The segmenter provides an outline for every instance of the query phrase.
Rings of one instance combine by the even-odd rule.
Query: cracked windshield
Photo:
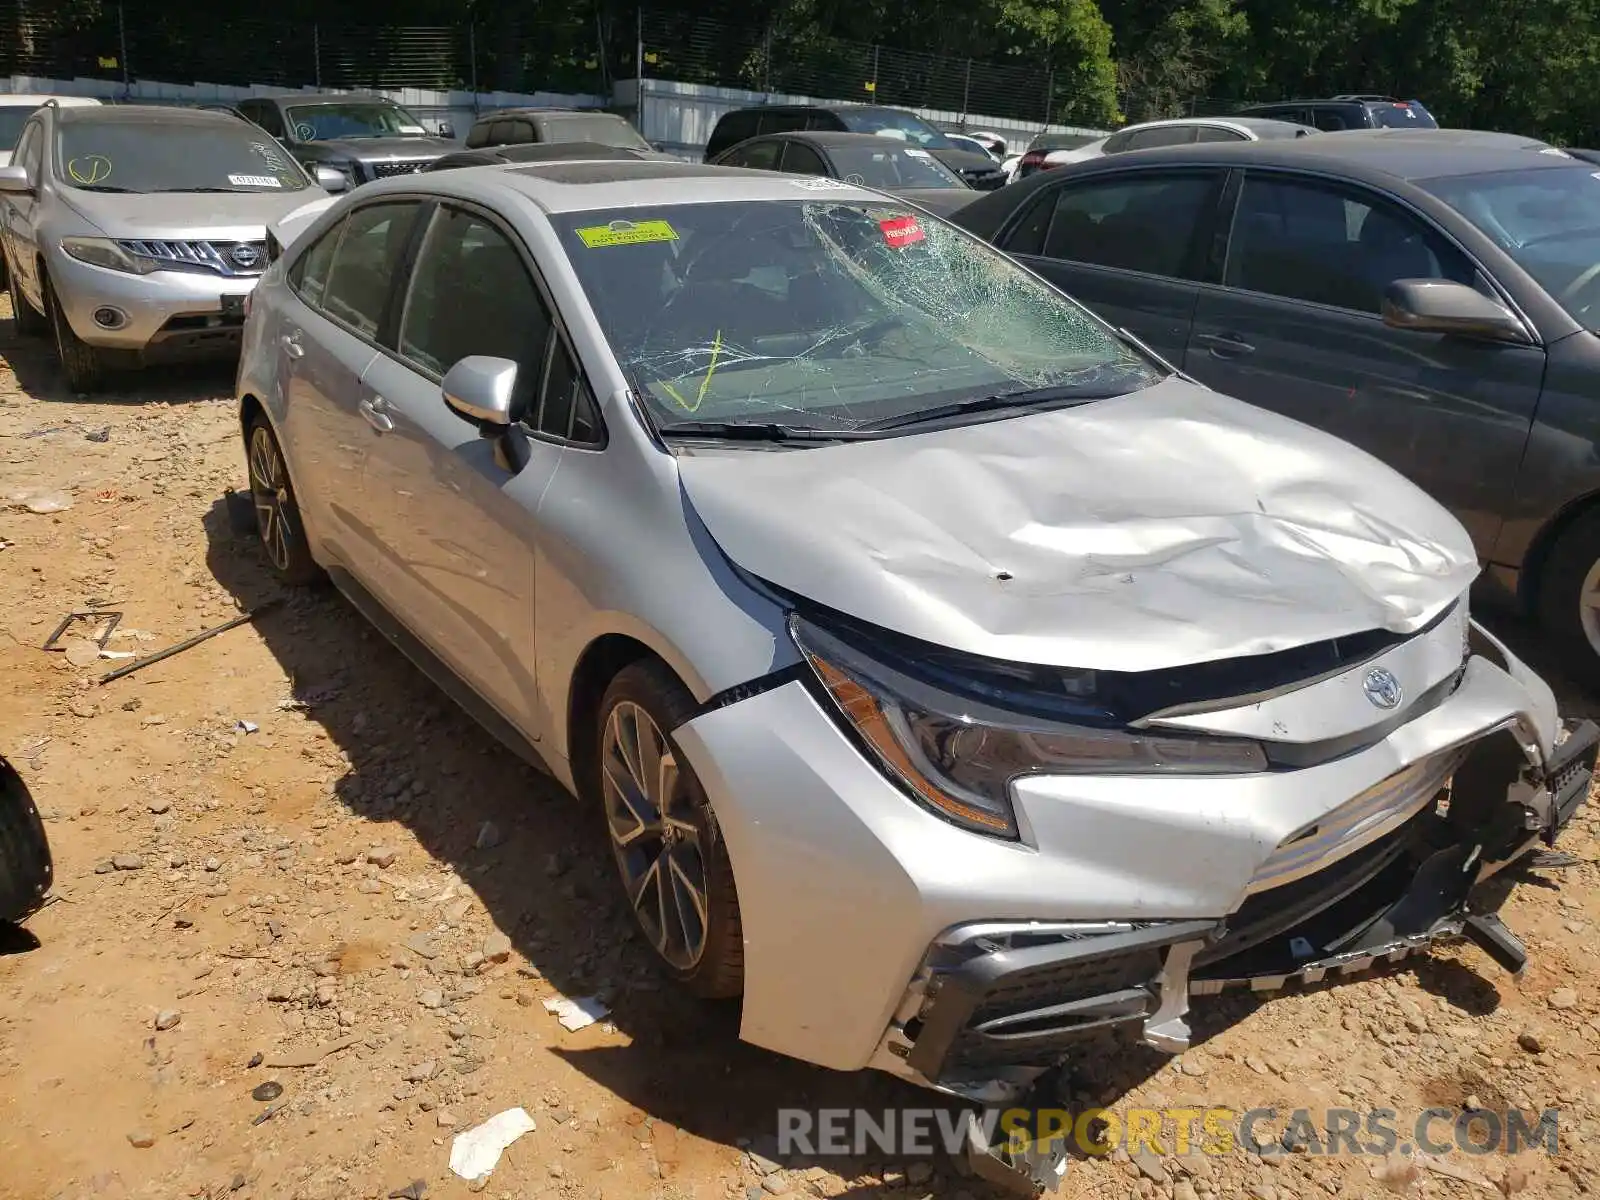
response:
[[[799,200],[703,204],[571,214],[555,218],[565,246],[623,370],[660,425],[707,422],[843,431],[901,424],[944,406],[1083,403],[1151,386],[1162,375],[1065,297],[990,248],[929,217],[895,203]]]

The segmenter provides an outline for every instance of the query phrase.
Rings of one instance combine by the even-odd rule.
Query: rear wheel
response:
[[[13,310],[13,316],[17,333],[28,336],[41,336],[49,331],[49,324],[46,318],[31,306],[22,294],[16,271],[8,269],[6,282]]]
[[[1540,582],[1538,615],[1544,628],[1563,645],[1571,671],[1588,682],[1600,682],[1600,509],[1581,516],[1558,539],[1549,556]]]
[[[105,360],[101,351],[83,341],[72,328],[47,277],[43,283],[44,296],[59,359],[69,385],[75,392],[90,393],[100,390],[105,380]]]
[[[252,419],[246,438],[248,472],[259,538],[272,567],[286,584],[304,586],[320,581],[323,574],[312,555],[280,445],[267,419],[259,414]]]
[[[646,659],[622,669],[606,691],[598,713],[599,762],[595,771],[611,844],[628,902],[641,931],[668,972],[695,993],[708,999],[738,996],[743,988],[743,939],[733,872],[720,829],[703,787],[666,732],[691,717],[695,707],[691,695],[663,663]]]

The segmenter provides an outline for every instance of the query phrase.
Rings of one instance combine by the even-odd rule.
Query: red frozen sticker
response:
[[[887,244],[892,247],[904,247],[924,240],[925,236],[916,217],[909,215],[879,221],[880,226]]]

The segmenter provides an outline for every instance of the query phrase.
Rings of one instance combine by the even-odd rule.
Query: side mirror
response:
[[[438,124],[437,133],[439,137],[452,140],[456,137],[452,123],[442,121]]]
[[[314,167],[314,174],[315,180],[319,187],[331,194],[343,192],[348,188],[349,182],[348,177],[342,172],[330,167],[318,165]]]
[[[1390,283],[1385,291],[1382,312],[1383,323],[1393,328],[1473,338],[1516,344],[1530,344],[1531,340],[1521,321],[1504,305],[1463,284],[1441,280],[1403,279]]]
[[[482,435],[492,437],[508,429],[520,416],[513,408],[518,366],[513,360],[490,356],[475,355],[462,358],[452,366],[442,380],[441,389],[446,404],[460,417],[478,426]]]
[[[34,186],[26,168],[20,165],[0,166],[0,193],[21,194],[30,194],[34,192]]]

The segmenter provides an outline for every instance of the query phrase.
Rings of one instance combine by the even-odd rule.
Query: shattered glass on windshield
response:
[[[1049,389],[1057,402],[1088,401],[1157,383],[1161,374],[1069,300],[997,252],[924,213],[893,203],[834,200],[819,197],[785,202],[732,202],[572,214],[560,220],[563,241],[625,375],[660,422],[782,423],[792,427],[846,431],[966,400]]]

